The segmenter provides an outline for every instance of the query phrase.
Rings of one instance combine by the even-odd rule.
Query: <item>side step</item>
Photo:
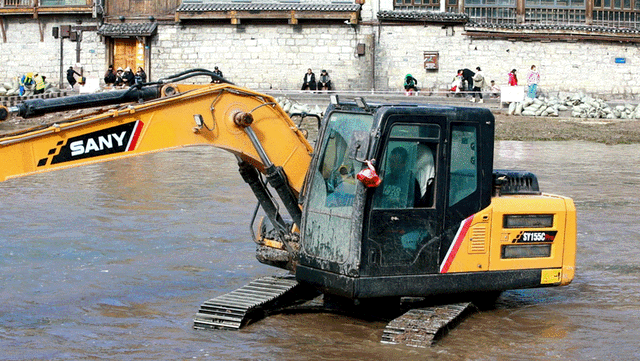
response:
[[[237,330],[249,323],[253,319],[263,318],[269,309],[277,307],[284,301],[283,297],[289,300],[295,295],[302,286],[298,284],[294,276],[267,276],[255,280],[236,290],[204,302],[201,306],[194,320],[194,329],[216,329]]]
[[[432,345],[465,317],[476,311],[476,307],[470,302],[465,302],[414,309],[408,311],[401,316],[391,321],[385,328],[380,342],[387,344],[398,344],[415,347],[427,347]]]

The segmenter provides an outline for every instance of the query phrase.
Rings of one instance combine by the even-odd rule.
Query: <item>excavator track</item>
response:
[[[472,303],[468,302],[450,304],[412,309],[408,311],[401,316],[391,321],[385,328],[381,339],[381,343],[390,344],[400,344],[415,347],[426,347],[430,346],[445,334],[465,317],[474,312],[476,308]]]
[[[194,329],[214,329],[237,330],[245,326],[253,320],[263,318],[271,309],[278,308],[284,303],[297,299],[297,294],[304,288],[296,281],[294,276],[267,276],[255,280],[238,289],[223,295],[216,297],[204,302],[197,313],[194,322]]]

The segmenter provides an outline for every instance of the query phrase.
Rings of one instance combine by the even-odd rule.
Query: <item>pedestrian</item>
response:
[[[462,69],[459,69],[453,79],[449,90],[454,93],[455,96],[459,96],[463,86],[463,80]]]
[[[490,83],[490,97],[493,98],[498,98],[500,95],[500,90],[499,86],[496,85],[494,80],[491,80]]]
[[[74,70],[73,66],[70,66],[67,71],[67,73],[66,78],[70,85],[70,89],[74,89],[74,86],[77,82],[76,78],[75,80],[75,75],[81,76],[81,74]]]
[[[512,69],[510,73],[509,71],[508,78],[508,84],[511,86],[517,86],[518,84],[518,80],[516,74],[516,69]]]
[[[473,89],[473,77],[476,73],[466,67],[464,70],[463,68],[463,78],[467,85],[465,89],[464,90],[468,91],[472,91]]]
[[[138,67],[138,69],[136,73],[135,78],[136,83],[146,83],[147,81],[147,76],[142,67]]]
[[[317,89],[320,90],[332,90],[332,86],[331,79],[327,71],[323,69],[321,72],[318,83]]]
[[[221,83],[221,80],[224,77],[222,72],[220,71],[218,66],[215,66],[214,69],[213,74],[217,76],[217,77],[221,79],[218,79],[217,78],[213,80],[213,83]]]
[[[124,85],[123,75],[124,71],[122,67],[119,67],[117,70],[116,75],[116,79],[114,83],[114,86],[116,86],[120,87]]]
[[[404,79],[404,83],[405,95],[413,95],[413,94],[418,92],[417,83],[417,79],[414,78],[411,74],[407,74]]]
[[[135,76],[132,71],[130,67],[126,67],[123,74],[122,78],[125,85],[127,86],[131,86],[135,84]]]
[[[475,98],[479,98],[478,103],[483,103],[482,89],[485,85],[485,79],[480,67],[476,67],[476,72],[474,76],[473,77],[474,88],[473,89],[473,94],[471,100],[473,102],[474,102],[478,99]]]
[[[107,70],[104,75],[104,79],[105,85],[109,86],[113,86],[115,84],[116,80],[116,74],[113,69],[113,65],[109,65]]]
[[[535,99],[537,94],[537,86],[540,80],[540,75],[538,71],[537,70],[535,65],[532,65],[529,73],[527,77],[528,93],[528,98]]]
[[[40,75],[37,72],[34,76],[34,80],[35,84],[34,94],[43,94],[45,90],[45,77]]]
[[[316,85],[317,85],[315,77],[315,75],[310,67],[305,74],[303,78],[303,82],[301,90],[316,90]]]
[[[19,86],[19,95],[21,96],[25,95],[26,91],[32,87],[33,83],[33,73],[29,72],[18,78]]]

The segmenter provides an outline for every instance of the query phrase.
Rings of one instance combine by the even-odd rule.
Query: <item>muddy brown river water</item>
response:
[[[503,141],[496,144],[495,168],[525,169],[537,174],[543,191],[573,197],[578,211],[577,276],[568,287],[504,292],[494,308],[471,316],[434,347],[423,349],[379,344],[384,324],[329,314],[278,315],[261,321],[237,332],[192,330],[192,319],[202,301],[232,290],[260,276],[272,274],[277,270],[257,263],[247,224],[256,201],[238,174],[233,157],[223,151],[207,148],[192,148],[11,180],[0,185],[0,359],[7,360],[458,360],[640,360],[640,224],[640,145],[607,145],[582,142],[525,142]]]

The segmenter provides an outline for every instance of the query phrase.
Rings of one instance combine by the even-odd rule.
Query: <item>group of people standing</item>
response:
[[[527,93],[527,97],[532,99],[536,98],[537,94],[537,87],[540,80],[540,74],[537,70],[536,66],[532,65],[528,74],[527,75],[527,85],[528,89]],[[508,75],[508,85],[513,86],[518,86],[517,70],[512,68]]]
[[[500,89],[492,79],[488,85],[480,67],[476,67],[476,73],[469,69],[459,69],[451,84],[450,91],[459,94],[463,91],[469,91],[473,95],[469,101],[483,103],[482,89],[488,86],[490,95],[498,97]],[[540,80],[540,75],[535,65],[532,65],[530,71],[527,76],[527,82],[528,90],[527,97],[534,99],[537,95],[537,86]],[[507,84],[510,86],[518,86],[517,69],[512,69],[508,74]]]
[[[30,72],[18,78],[18,93],[21,97],[25,94],[28,89],[33,89],[33,94],[41,94],[45,92],[46,85],[45,81],[46,77],[36,72],[32,73]]]
[[[316,81],[316,77],[311,68],[309,68],[305,74],[303,78],[303,82],[301,90],[332,90],[333,86],[331,78],[326,70],[322,70],[318,81]]]
[[[483,103],[484,101],[482,91],[487,85],[484,74],[478,65],[475,72],[467,68],[463,69],[459,69],[454,77],[450,90],[458,95],[462,91],[467,91],[471,92],[471,96],[470,101],[474,102]]]
[[[109,65],[108,69],[105,73],[104,77],[104,81],[107,86],[131,86],[138,83],[141,84],[147,82],[147,76],[142,67],[138,67],[138,71],[134,74],[129,66],[124,69],[120,66],[115,72],[113,69],[113,65]]]

